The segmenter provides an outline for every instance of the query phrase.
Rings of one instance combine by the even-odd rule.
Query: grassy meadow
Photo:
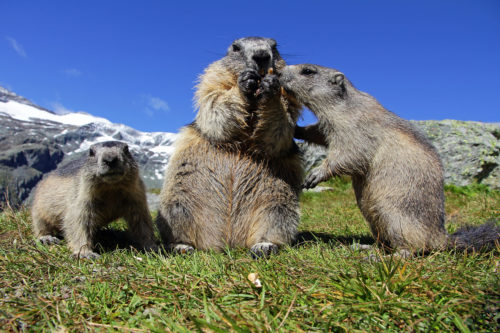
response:
[[[185,256],[138,252],[132,249],[118,249],[106,251],[95,261],[73,259],[64,243],[49,247],[34,243],[28,210],[0,212],[0,331],[57,331],[177,332],[200,331],[214,332],[345,331],[351,332],[368,331],[398,332],[429,331],[492,332],[500,330],[500,264],[499,250],[487,253],[469,253],[441,252],[406,260],[390,256],[377,263],[362,259],[378,251],[355,251],[349,246],[355,242],[373,243],[369,230],[356,205],[351,185],[347,180],[339,179],[326,183],[335,190],[321,193],[304,193],[301,198],[302,216],[300,242],[265,260],[252,260],[245,249],[231,249],[224,253],[200,252]],[[466,224],[478,224],[500,216],[500,193],[482,186],[460,187],[449,186],[446,190],[447,229],[451,232]],[[249,273],[258,273],[262,287],[257,287],[247,279]],[[124,229],[123,221],[113,223],[113,228]]]

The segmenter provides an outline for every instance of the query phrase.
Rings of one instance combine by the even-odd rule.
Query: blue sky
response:
[[[495,0],[345,1],[199,1],[43,1],[1,0],[0,41],[0,84],[51,110],[85,111],[145,131],[176,131],[195,117],[192,99],[196,79],[207,65],[223,56],[232,40],[245,36],[262,36],[275,38],[285,59],[290,64],[309,62],[340,69],[360,89],[373,95],[388,109],[407,119],[454,119],[500,122],[500,1]],[[306,113],[302,123],[314,122],[312,115]]]

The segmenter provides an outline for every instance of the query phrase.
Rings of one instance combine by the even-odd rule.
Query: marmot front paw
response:
[[[238,78],[238,85],[241,91],[245,96],[249,97],[254,96],[259,86],[260,76],[256,70],[252,69],[246,69],[246,70],[242,72]]]
[[[280,86],[279,80],[277,76],[273,74],[267,74],[261,81],[259,87],[256,92],[256,97],[261,98],[266,98],[273,97],[279,94]]]
[[[313,188],[321,182],[325,180],[325,176],[320,167],[314,169],[307,175],[305,180],[303,184],[303,188],[308,189]]]

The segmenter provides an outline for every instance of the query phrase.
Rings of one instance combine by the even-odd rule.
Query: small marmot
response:
[[[278,246],[291,243],[295,236],[299,219],[299,206],[298,199],[303,178],[302,162],[292,136],[300,109],[289,106],[287,101],[281,94],[278,77],[272,73],[286,65],[276,47],[276,42],[272,39],[256,37],[237,39],[230,46],[225,57],[211,64],[200,78],[196,93],[196,103],[199,110],[193,123],[182,129],[166,171],[157,223],[163,239],[174,251],[181,252],[190,251],[194,248],[222,250],[226,247],[250,247],[253,256],[264,256],[277,251]]]
[[[95,233],[98,229],[121,217],[127,221],[130,234],[137,244],[145,249],[150,249],[156,246],[154,236],[152,221],[147,205],[144,185],[139,176],[138,167],[129,150],[127,144],[115,141],[96,143],[90,147],[88,154],[79,158],[47,175],[36,188],[32,209],[32,217],[35,236],[44,244],[59,243],[57,236],[62,234],[67,241],[74,255],[85,258],[96,258],[100,255],[93,252],[93,241]]]
[[[448,246],[463,248],[471,247],[477,249],[483,246],[493,246],[499,235],[499,230],[492,223],[475,228],[464,229],[451,236],[446,232],[444,225],[445,219],[443,182],[443,169],[439,155],[428,139],[408,122],[387,110],[368,94],[358,90],[337,70],[314,65],[303,64],[287,67],[281,71],[280,81],[289,98],[308,108],[316,115],[318,123],[304,128],[298,126],[295,137],[311,142],[326,145],[328,149],[327,158],[305,178],[304,187],[311,188],[333,176],[344,175],[351,176],[358,205],[369,224],[375,239],[385,246],[405,251],[442,249]]]

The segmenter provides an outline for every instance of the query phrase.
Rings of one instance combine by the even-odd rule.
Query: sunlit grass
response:
[[[352,251],[349,245],[360,240],[373,242],[369,230],[356,205],[350,184],[346,179],[327,182],[334,190],[321,193],[304,193],[301,199],[302,216],[300,245],[286,247],[276,255],[266,260],[252,260],[245,249],[228,250],[224,253],[198,252],[188,256],[172,256],[154,253],[145,254],[131,249],[119,249],[106,252],[96,261],[81,261],[73,259],[65,245],[46,247],[33,242],[29,215],[26,210],[17,211],[5,210],[0,216],[0,324],[2,330],[59,331],[191,331],[196,330],[222,332],[327,331],[480,331],[491,332],[499,330],[499,252],[466,254],[450,252],[441,252],[406,260],[388,257],[377,263],[363,260],[367,253]],[[500,192],[478,188],[448,188],[446,194],[447,230],[452,231],[465,224],[478,224],[500,216]],[[257,288],[246,277],[252,272],[257,272],[264,286]],[[123,222],[116,222],[113,227],[123,229]]]

